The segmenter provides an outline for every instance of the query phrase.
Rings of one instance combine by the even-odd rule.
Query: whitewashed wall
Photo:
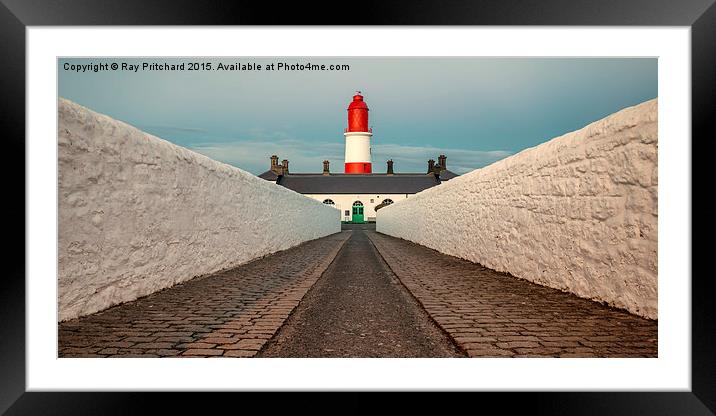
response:
[[[603,301],[636,314],[657,319],[657,103],[656,99],[620,111],[581,129],[554,139],[420,193],[378,211],[377,231],[398,237],[544,285],[572,292],[582,297]]]
[[[336,209],[228,165],[216,161],[143,132],[133,127],[60,98],[59,103],[59,143],[58,147],[59,181],[58,195],[59,319],[65,320],[99,311],[115,304],[126,302],[198,276],[239,265],[253,259],[340,231],[340,216]]]

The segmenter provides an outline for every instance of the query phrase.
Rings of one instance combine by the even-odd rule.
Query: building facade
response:
[[[447,156],[439,155],[437,164],[433,159],[427,161],[427,171],[423,173],[394,173],[394,164],[392,160],[387,160],[385,173],[373,173],[371,145],[372,129],[368,127],[368,107],[359,91],[354,97],[348,108],[348,127],[344,130],[345,142],[345,161],[343,173],[331,173],[328,160],[323,160],[323,171],[319,173],[289,173],[289,161],[284,159],[279,165],[277,155],[270,156],[270,169],[258,176],[332,206],[341,211],[342,222],[362,223],[375,221],[376,211],[384,206],[408,198],[412,195],[458,176],[447,169]]]

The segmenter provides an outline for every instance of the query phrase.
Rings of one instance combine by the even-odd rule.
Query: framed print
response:
[[[329,15],[321,21],[303,5],[186,5],[174,2],[4,2],[0,12],[4,43],[2,114],[10,156],[4,165],[12,192],[11,214],[25,217],[22,242],[9,244],[9,258],[26,258],[3,282],[2,410],[15,415],[51,409],[66,413],[124,413],[142,410],[132,391],[469,391],[510,411],[523,410],[570,414],[712,414],[716,408],[709,277],[692,272],[691,221],[692,137],[706,136],[706,122],[714,108],[716,8],[709,2],[543,2],[538,8],[518,2],[366,3],[355,16],[326,7]],[[361,413],[372,409],[365,396],[352,395],[342,401]],[[325,131],[339,129],[340,141],[317,139]],[[175,404],[194,407],[194,397],[177,395]],[[360,273],[393,280],[355,280]],[[491,280],[479,287],[465,275]],[[341,348],[329,343],[341,331]],[[609,260],[591,262],[595,252]],[[586,186],[581,177],[598,176]],[[491,145],[477,149],[470,140]]]

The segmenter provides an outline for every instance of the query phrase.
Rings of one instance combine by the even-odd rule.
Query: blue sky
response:
[[[393,158],[396,172],[425,172],[428,159],[446,153],[450,169],[460,174],[481,167],[549,139],[577,129],[621,109],[657,97],[657,58],[414,58],[237,58],[166,59],[162,58],[60,59],[58,63],[59,95],[182,146],[256,174],[267,170],[271,153],[291,161],[291,172],[321,172],[323,159],[330,159],[333,172],[342,172],[344,145],[343,129],[348,125],[346,109],[355,90],[361,90],[370,109],[370,124],[373,128],[373,172],[384,172],[386,159]],[[78,72],[64,69],[65,64],[105,63],[134,64],[145,62],[198,63],[253,63],[264,65],[275,63],[349,64],[351,70],[337,71],[216,71],[122,71]]]

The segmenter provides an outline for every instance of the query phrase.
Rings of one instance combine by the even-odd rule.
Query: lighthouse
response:
[[[393,159],[387,160],[385,174],[379,166],[376,172],[372,172],[371,142],[372,132],[368,123],[368,108],[360,91],[357,91],[348,107],[348,126],[345,130],[345,164],[343,173],[331,172],[330,160],[323,160],[321,173],[303,173],[289,172],[287,159],[280,164],[278,155],[271,155],[270,160],[270,169],[258,176],[340,210],[341,222],[353,223],[375,222],[378,209],[399,201],[458,176],[447,169],[447,158],[440,154],[437,165],[433,159],[428,161],[427,171],[408,173],[395,173]]]
[[[372,171],[371,158],[371,147],[370,142],[372,135],[372,131],[368,126],[368,113],[369,109],[364,101],[360,91],[354,95],[353,100],[348,107],[348,125],[344,133],[346,141],[345,150],[345,166],[344,170],[345,174],[370,174]]]

